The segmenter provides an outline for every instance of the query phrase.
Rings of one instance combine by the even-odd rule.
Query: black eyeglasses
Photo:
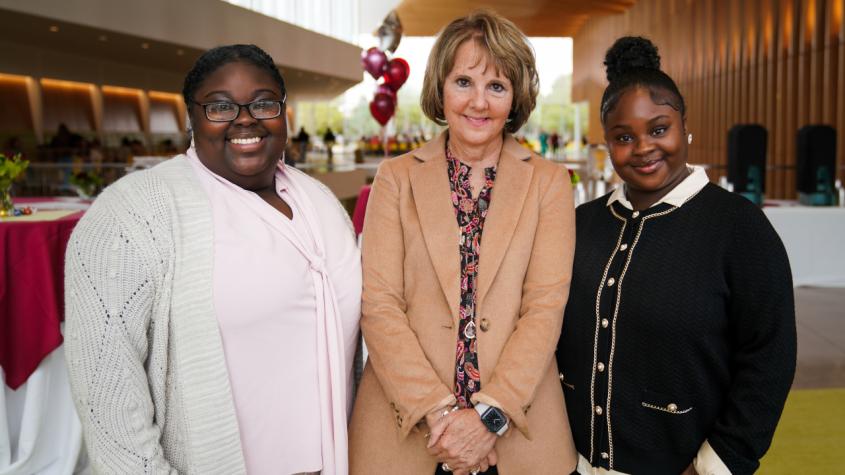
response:
[[[264,120],[276,118],[281,115],[285,99],[280,100],[267,100],[264,99],[245,104],[240,104],[232,102],[224,101],[205,103],[200,103],[192,101],[195,105],[203,106],[207,120],[214,122],[229,122],[234,120],[239,116],[241,108],[247,108],[250,116],[257,120]]]

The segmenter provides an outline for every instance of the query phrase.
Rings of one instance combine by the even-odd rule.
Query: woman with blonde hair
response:
[[[569,474],[577,463],[554,356],[568,292],[574,244],[573,198],[566,170],[520,146],[511,135],[525,123],[535,105],[538,87],[534,56],[525,36],[510,21],[490,12],[477,12],[451,22],[438,37],[428,60],[421,101],[424,114],[447,129],[432,141],[414,151],[381,164],[371,194],[364,227],[362,329],[369,352],[350,426],[350,471],[354,474],[392,473],[411,474],[447,473]]]

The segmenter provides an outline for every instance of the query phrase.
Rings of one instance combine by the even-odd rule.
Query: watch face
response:
[[[486,427],[492,432],[498,432],[507,422],[507,420],[503,413],[498,409],[494,407],[490,407],[484,414],[481,418]]]

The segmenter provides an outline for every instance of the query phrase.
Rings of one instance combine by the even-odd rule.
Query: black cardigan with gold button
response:
[[[783,244],[761,210],[743,198],[710,184],[680,207],[660,204],[641,212],[633,212],[617,202],[607,207],[608,195],[579,207],[576,212],[576,247],[572,283],[557,356],[576,448],[595,465],[628,473],[678,474],[692,462],[702,444],[707,440],[733,474],[752,473],[769,446],[793,377],[797,357],[793,293],[789,264]]]

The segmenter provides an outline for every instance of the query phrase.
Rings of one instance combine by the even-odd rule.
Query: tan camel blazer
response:
[[[349,427],[351,475],[387,474],[432,475],[437,463],[426,451],[424,415],[445,404],[452,404],[460,290],[459,231],[450,195],[444,133],[417,150],[384,162],[379,168],[369,199],[363,234],[363,297],[361,326],[369,352]],[[570,282],[574,245],[574,212],[571,186],[565,169],[530,152],[506,134],[481,243],[477,296],[478,349],[481,389],[472,399],[502,408],[511,419],[511,429],[496,443],[500,472],[506,475],[570,474],[577,462],[554,354],[561,328]]]

